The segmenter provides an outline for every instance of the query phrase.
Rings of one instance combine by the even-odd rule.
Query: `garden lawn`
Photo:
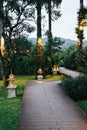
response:
[[[22,98],[23,94],[24,86],[17,86],[19,87],[17,91],[18,91],[17,96],[17,98],[13,98],[9,99],[7,97],[7,89],[3,87],[0,87],[0,130],[17,130],[18,119],[19,117],[20,110]]]
[[[77,104],[87,115],[87,100],[85,101],[81,101],[77,102]]]
[[[10,99],[6,99],[4,98],[0,99],[0,130],[17,130],[18,119],[19,117],[21,102],[21,98],[17,97],[17,98]]]
[[[22,100],[23,93],[24,89],[25,81],[26,83],[25,77],[21,76],[19,77],[17,77],[17,97],[15,98],[8,99],[7,96],[7,88],[3,87],[2,84],[3,84],[1,80],[0,82],[0,130],[17,130],[18,123],[20,111]]]
[[[44,80],[46,81],[55,80],[60,80],[65,77],[63,74],[58,74],[60,75],[47,75]]]
[[[23,94],[26,81],[29,80],[35,80],[35,76],[16,76],[15,79],[15,83],[17,86],[17,97],[15,98],[10,98],[12,99],[7,98],[8,94],[7,92],[7,88],[3,87],[3,81],[0,80],[0,130],[17,130],[19,117],[20,113],[21,106]]]

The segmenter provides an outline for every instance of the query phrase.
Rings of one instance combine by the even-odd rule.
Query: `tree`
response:
[[[52,26],[51,21],[56,19],[57,20],[61,15],[60,16],[60,11],[58,11],[54,9],[56,4],[57,9],[58,8],[62,1],[63,0],[55,0],[57,1],[53,0],[48,0],[48,15],[49,21],[48,19],[49,23],[48,21],[49,25],[49,30],[50,34],[51,32],[52,27],[50,26]],[[53,1],[53,6],[52,4]],[[53,18],[51,17],[54,16]]]
[[[2,72],[3,81],[6,81],[5,74],[5,67],[7,63],[7,61],[5,64],[6,58],[7,55],[5,55],[6,51],[4,47],[4,40],[2,36],[3,32],[3,18],[4,20],[3,13],[3,0],[1,0],[0,3],[0,57],[1,63],[0,61],[1,65],[1,69],[2,68],[1,72]],[[3,45],[3,46],[2,47],[2,45]],[[3,50],[3,48],[4,48],[4,49]],[[5,82],[4,83],[5,85]]]
[[[4,56],[3,58],[1,54],[0,56],[2,63],[3,77],[5,87],[7,85],[7,81],[6,81],[8,77],[9,72],[8,67],[9,69],[11,68],[10,63],[11,60],[9,60],[10,56],[12,57],[13,53],[13,49],[12,40],[11,42],[12,37],[16,37],[17,36],[23,32],[27,31],[28,32],[30,33],[31,32],[35,29],[34,28],[30,26],[29,21],[34,20],[34,8],[31,8],[30,5],[29,1],[25,0],[27,1],[21,0],[22,1],[14,0],[16,1],[12,0],[11,1],[9,0],[2,0],[4,1],[0,1],[1,2],[0,6],[3,8],[0,8],[0,19],[1,23],[3,20],[3,28],[1,30],[1,32],[5,39],[5,46],[7,53],[8,54]],[[2,24],[0,25],[2,26]]]
[[[45,57],[45,61],[48,69],[48,72],[51,73],[52,72],[52,68],[54,64],[58,64],[57,63],[55,59],[56,53],[57,55],[60,51],[61,53],[61,47],[64,42],[65,41],[61,41],[61,39],[57,37],[56,37],[49,39],[48,37],[48,42],[46,44],[44,53]],[[49,38],[49,32],[48,32],[46,34]],[[51,42],[51,40],[52,40],[52,41]],[[51,44],[50,45],[50,43],[51,43]]]
[[[34,4],[37,11],[37,40],[40,38],[42,38],[42,33],[41,30],[42,32],[41,25],[42,13],[41,14],[42,7],[45,1],[45,0],[40,1],[42,0],[31,0],[31,3]]]
[[[4,11],[4,35],[8,37],[14,36],[18,36],[18,34],[23,34],[22,32],[28,31],[26,32],[29,33],[35,30],[34,29],[32,26],[31,27],[29,22],[32,21],[34,21],[34,14],[35,8],[34,10],[33,5],[31,9],[31,4],[26,1],[22,0],[21,1],[21,2],[17,0],[16,1],[12,0],[13,1],[7,1],[5,2]]]
[[[48,25],[49,37],[47,38],[51,39],[52,38],[52,22],[50,22],[56,20],[61,16],[60,11],[55,9],[56,6],[57,8],[58,9],[60,4],[61,4],[62,0],[55,0],[57,1],[53,0],[47,0],[46,3],[46,5],[45,6],[48,13]],[[53,40],[51,40],[51,41],[52,41]],[[50,44],[51,44],[51,43],[50,42]]]
[[[51,0],[42,0],[44,1],[37,0],[33,0],[32,3],[34,3],[37,10],[37,39],[42,37],[42,34],[41,29],[42,31],[41,26],[42,25],[41,22],[42,16],[41,9],[42,11],[42,7],[44,4],[49,6],[45,6],[47,10],[47,12],[49,15],[49,21],[48,19],[49,23],[49,30],[51,33],[51,21],[52,19],[51,14],[55,14],[53,15],[55,20],[56,19],[60,16],[60,11],[54,10],[52,9],[55,7],[51,4]],[[56,0],[54,5],[57,5],[55,6],[60,7],[58,6],[61,2],[61,0],[57,0],[57,2]],[[51,6],[52,6],[52,7],[51,8]]]
[[[41,11],[42,5],[41,1],[37,1],[37,7],[36,5],[37,13],[37,40],[42,37],[41,28]]]
[[[54,57],[53,46],[56,46],[52,44],[55,42],[53,41],[55,40],[57,40],[55,39],[57,38],[53,39],[52,34],[52,26],[51,21],[53,20],[57,20],[61,15],[60,16],[60,11],[56,10],[55,7],[57,7],[57,10],[59,6],[62,1],[60,0],[55,0],[57,1],[51,0],[47,0],[46,2],[46,6],[45,6],[47,10],[48,14],[48,22],[49,20],[48,25],[49,29],[48,30],[46,33],[47,37],[48,37],[48,41],[46,49],[48,50],[44,53],[49,57],[48,60],[50,64],[49,69],[50,73],[52,68],[52,67],[54,63]]]
[[[74,45],[73,45],[68,48],[62,51],[61,57],[61,61],[59,62],[61,62],[61,66],[63,66],[69,69],[71,69],[76,70],[77,68],[77,47]]]
[[[30,42],[26,37],[22,36],[19,37],[14,39],[12,39],[13,51],[14,52],[13,57],[9,58],[11,59],[10,65],[11,63],[11,67],[13,71],[13,73],[19,75],[19,74],[22,75],[27,74],[25,75],[30,74],[34,74],[35,67],[34,60],[32,52],[33,52],[33,47],[34,49],[32,42],[31,44],[31,40]]]
[[[44,57],[43,52],[44,51],[42,39],[40,37],[37,41],[37,43],[34,51],[36,51],[34,53],[36,66],[36,71],[39,67],[43,68]]]
[[[31,53],[32,43],[24,36],[19,36],[19,37],[12,39],[12,43],[13,47],[12,46],[13,50],[13,53],[22,54],[22,55],[25,54],[23,55],[30,54]]]
[[[83,29],[84,25],[85,25],[83,21],[85,21],[87,13],[87,9],[85,6],[84,8],[83,1],[84,0],[80,0],[80,8],[78,12],[77,11],[78,17],[78,28],[77,26],[76,30],[78,41],[77,40],[78,44],[78,59],[79,63],[78,61],[79,64],[77,65],[81,65],[82,63],[83,58],[82,60],[83,56],[84,54],[86,56],[83,51],[83,43],[84,35],[83,37],[84,30]]]
[[[83,18],[83,0],[80,0],[80,8],[78,14],[78,27],[76,31],[77,35],[78,34],[77,38],[79,39],[79,46],[78,44],[79,50],[82,50],[83,38],[84,40],[83,33],[83,29],[80,29],[80,25],[81,21]]]
[[[3,23],[3,0],[1,0],[0,3],[0,39],[2,35]]]

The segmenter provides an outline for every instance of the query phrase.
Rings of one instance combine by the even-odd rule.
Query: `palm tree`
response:
[[[83,8],[83,0],[80,0],[80,8]]]
[[[42,6],[42,2],[37,0],[37,7],[36,5],[37,13],[37,39],[41,38],[42,37],[41,28],[41,12]]]
[[[78,65],[80,66],[83,65],[85,60],[83,58],[84,56],[86,60],[87,59],[87,55],[84,53],[83,48],[83,38],[84,40],[83,31],[84,31],[83,28],[85,25],[82,25],[82,21],[84,21],[86,17],[87,13],[87,8],[85,8],[83,4],[83,0],[80,0],[80,8],[77,14],[78,14],[78,28],[77,26],[76,30],[78,41],[78,55],[77,53],[78,59],[77,57],[78,61]]]
[[[41,19],[42,15],[41,17],[42,13],[41,12],[43,4],[44,4],[48,5],[48,9],[49,21],[48,19],[49,23],[49,30],[51,33],[51,19],[52,21],[51,14],[52,14],[51,3],[51,2],[55,3],[53,4],[58,6],[61,2],[63,0],[41,0],[43,1],[39,0],[31,0],[30,3],[34,4],[36,8],[37,12],[37,40],[42,37],[42,34],[41,29],[42,31],[41,26]]]
[[[46,0],[41,0],[43,1],[39,0],[33,0],[29,1],[34,5],[35,5],[35,7],[37,11],[37,40],[42,37],[42,33],[41,29],[42,31],[41,26],[41,21],[42,15],[41,17],[42,13],[41,12],[43,4],[44,4]]]
[[[55,4],[57,7],[61,4],[62,0],[49,0],[47,1],[48,3],[48,22],[49,20],[48,25],[49,29],[48,30],[48,41],[51,45],[52,43],[52,7],[53,9],[52,4],[53,1],[53,7]],[[60,12],[58,10],[57,15],[58,18],[60,16]]]
[[[53,41],[52,32],[52,7],[53,9],[52,4],[53,1],[53,6],[55,6],[55,4],[58,8],[59,4],[61,4],[62,0],[48,0],[47,3],[48,1],[47,5],[48,3],[48,20],[49,18],[48,22],[49,20],[48,24],[49,28],[47,33],[46,33],[48,37],[48,50],[51,50],[47,52],[49,52],[49,55],[51,60],[51,64],[53,65],[54,63],[52,51],[52,45]],[[58,17],[60,16],[60,12],[56,12],[58,13],[57,16],[58,14],[57,18]],[[51,67],[52,67],[52,66],[51,66]]]
[[[80,30],[79,36],[78,36],[80,44],[79,47],[80,50],[82,50],[83,38],[84,40],[83,34],[83,30]],[[81,22],[81,21],[83,18],[83,16],[80,16],[81,11],[82,13],[83,8],[83,0],[80,0],[80,12],[78,18],[79,16],[78,25],[79,27]],[[82,15],[83,15],[84,14],[82,14]]]
[[[2,30],[3,26],[2,28],[3,24],[3,21],[2,23],[3,19],[3,1],[1,0],[0,3],[0,39],[2,35]]]
[[[34,0],[32,1],[35,5],[37,10],[37,41],[39,37],[40,39],[42,37],[41,28],[41,11],[43,4],[46,4],[44,3],[48,4],[48,16],[49,14],[48,18],[49,16],[48,20],[49,22],[48,21],[49,25],[49,32],[51,32],[51,23],[52,19],[51,14],[52,14],[52,10],[51,5],[52,7],[51,2],[55,3],[53,4],[57,6],[63,1],[61,0],[41,0],[43,1],[38,0]]]
[[[48,11],[49,23],[49,31],[51,34],[52,22],[51,24],[52,19],[51,14],[52,14],[52,10],[51,5],[52,7],[51,2],[53,2],[53,5],[59,6],[60,3],[61,5],[62,0],[48,0]],[[59,15],[60,17],[60,14]]]
[[[1,0],[0,3],[0,59],[1,69],[3,80],[4,86],[6,85],[6,81],[5,72],[5,68],[4,70],[5,66],[3,56],[1,50],[1,43],[2,45],[1,40],[3,33],[3,0]]]

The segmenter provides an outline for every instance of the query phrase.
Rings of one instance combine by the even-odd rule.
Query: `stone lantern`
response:
[[[12,72],[11,70],[11,75],[10,73],[8,80],[7,78],[8,84],[8,88],[7,86],[8,92],[8,98],[11,98],[16,97],[16,89],[17,87],[14,82],[15,81],[15,77],[12,73]]]
[[[8,84],[8,86],[11,87],[15,86],[14,82],[15,80],[15,78],[13,74],[12,73],[11,71],[11,75],[10,73],[8,80],[7,78]]]
[[[53,74],[56,75],[57,75],[57,74],[59,70],[57,65],[54,65],[52,69]]]
[[[38,80],[42,80],[43,78],[42,72],[43,74],[43,72],[41,67],[40,67],[37,72],[38,74],[37,78]]]
[[[38,75],[42,75],[42,69],[41,66],[38,70]]]

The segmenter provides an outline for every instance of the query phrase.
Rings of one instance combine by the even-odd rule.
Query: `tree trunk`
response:
[[[83,55],[83,38],[84,40],[83,34],[83,30],[79,30],[78,37],[77,35],[78,41],[78,65],[81,66],[82,65]],[[80,14],[83,9],[83,0],[80,0],[80,7],[78,15],[78,27],[80,27],[80,25],[82,18]]]
[[[0,0],[0,39],[1,37],[3,32],[2,28],[3,30],[3,4],[2,0]]]
[[[83,0],[80,0],[80,8],[83,8]]]
[[[3,57],[1,56],[2,69],[2,74],[3,80],[3,84],[6,88],[7,85],[7,81],[6,72],[4,64]]]
[[[48,13],[49,17],[48,15],[49,20],[48,18],[49,23],[48,27],[49,25],[49,31],[51,34],[51,0],[49,0],[48,7]]]
[[[37,6],[37,39],[42,37],[41,28],[41,5],[38,1]]]
[[[0,47],[1,45],[1,38],[3,31],[3,0],[0,0]],[[6,81],[5,70],[3,58],[1,53],[1,49],[0,51],[0,57],[2,68],[2,75],[3,81],[3,85],[6,86]]]
[[[83,46],[83,31],[84,30],[80,31],[80,44],[79,49],[82,50]],[[83,0],[80,0],[80,10],[83,9]],[[79,22],[79,27],[80,25],[82,19],[80,19]]]

